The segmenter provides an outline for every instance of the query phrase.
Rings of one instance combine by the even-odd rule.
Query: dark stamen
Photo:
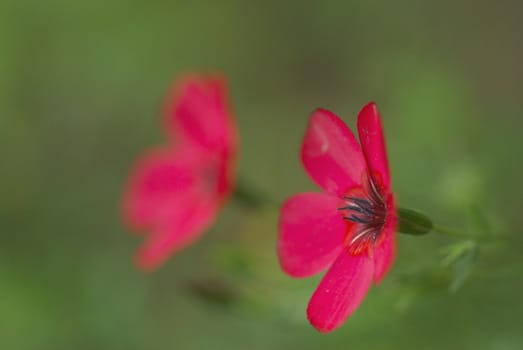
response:
[[[371,201],[362,198],[354,197],[350,197],[350,201],[351,200],[361,207],[364,208],[368,209],[372,209],[374,207]]]
[[[346,220],[351,221],[357,224],[353,234],[348,243],[349,251],[354,254],[358,254],[368,247],[372,247],[380,239],[383,227],[387,218],[387,205],[378,185],[369,178],[368,186],[362,197],[348,196],[343,197],[347,204],[337,209],[348,212],[342,217]]]
[[[371,220],[356,216],[356,215],[353,214],[347,219],[354,222],[363,224],[367,224],[371,223]]]
[[[358,212],[359,213],[364,214],[369,212],[365,210],[359,206],[351,205],[348,206],[340,208],[336,208],[339,210],[353,210]]]

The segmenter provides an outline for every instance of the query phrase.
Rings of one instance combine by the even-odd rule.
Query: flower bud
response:
[[[414,235],[423,235],[428,233],[432,230],[433,224],[431,220],[425,215],[414,210],[410,209],[399,208],[398,211],[399,222],[398,231],[402,233]]]

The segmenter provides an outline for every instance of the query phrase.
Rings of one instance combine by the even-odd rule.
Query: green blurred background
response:
[[[0,349],[481,349],[506,350],[523,348],[522,165],[523,89],[523,6],[520,1],[280,1],[179,1],[163,2],[125,1],[5,0],[0,2],[0,323]],[[384,117],[395,188],[402,206],[420,208],[442,224],[467,229],[470,205],[478,205],[494,227],[510,244],[483,247],[468,280],[456,293],[448,292],[453,273],[442,267],[442,255],[455,240],[440,236],[400,237],[400,255],[393,271],[380,287],[372,289],[364,304],[339,331],[321,336],[305,321],[305,306],[319,279],[293,280],[279,270],[275,253],[277,207],[251,208],[233,200],[204,239],[175,257],[156,273],[145,275],[137,271],[131,259],[141,239],[128,233],[119,220],[119,202],[126,177],[135,157],[149,146],[163,142],[159,116],[165,94],[175,77],[186,70],[223,71],[228,75],[241,135],[240,176],[279,203],[293,193],[315,189],[299,163],[298,152],[310,111],[320,106],[334,110],[353,127],[358,109],[371,99],[377,101]]]

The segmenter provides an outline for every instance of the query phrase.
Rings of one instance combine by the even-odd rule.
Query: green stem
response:
[[[479,234],[473,234],[456,229],[435,225],[427,215],[412,209],[398,208],[398,212],[399,222],[398,231],[402,233],[414,235],[423,235],[430,232],[434,232],[452,237],[457,239],[470,240],[487,243],[491,242],[500,241],[500,238],[489,234],[477,235]]]
[[[503,242],[505,240],[501,238],[493,236],[476,236],[457,230],[450,228],[435,225],[433,227],[433,231],[442,234],[456,238],[471,240],[478,242],[487,243]]]
[[[252,183],[240,177],[237,182],[234,194],[234,198],[240,203],[244,205],[253,209],[258,209],[267,206],[272,205],[274,201],[263,191]]]
[[[436,232],[442,234],[453,237],[471,239],[472,237],[468,234],[458,230],[450,228],[434,225],[432,229]]]

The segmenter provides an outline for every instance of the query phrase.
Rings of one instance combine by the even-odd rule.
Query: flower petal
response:
[[[179,149],[163,148],[161,149],[153,149],[145,153],[137,162],[132,173],[123,201],[123,217],[127,224],[135,230],[143,230],[148,228],[156,222],[167,220],[178,208],[172,205],[185,194],[189,188],[195,186],[198,180],[194,163],[194,153]]]
[[[376,104],[372,102],[363,107],[358,116],[358,131],[361,144],[368,167],[372,174],[377,173],[381,176],[381,180],[386,189],[390,189],[390,173],[385,140],[382,123],[379,111]]]
[[[181,138],[207,149],[227,149],[235,144],[236,133],[228,102],[228,89],[225,79],[217,77],[188,76],[179,81],[174,90],[174,96],[168,103],[166,114],[167,130],[176,138]]]
[[[390,270],[395,260],[396,256],[396,235],[393,231],[389,230],[388,232],[383,232],[386,236],[379,246],[375,248],[373,253],[374,263],[374,281],[376,284],[380,283]]]
[[[350,129],[333,113],[327,110],[321,109],[317,109],[312,115],[304,140],[302,148],[302,161],[307,171],[314,181],[322,188],[330,193],[336,194],[341,196],[349,189],[355,186],[360,186],[362,179],[362,175],[366,170],[366,164],[359,144]]]
[[[157,268],[161,265],[172,255],[197,240],[214,221],[217,215],[219,206],[210,199],[204,198],[195,195],[190,198],[185,198],[172,205],[178,209],[173,215],[168,222],[164,222],[160,224],[156,231],[153,232],[148,240],[140,249],[137,254],[137,263],[140,268],[145,271],[151,271]]]
[[[304,277],[316,274],[330,266],[340,252],[346,235],[347,227],[347,222],[343,220],[342,215],[337,209],[340,205],[340,198],[320,193],[302,193],[288,199],[282,208],[279,226],[280,234],[278,245],[278,252],[280,263],[284,271],[293,277]]]
[[[397,230],[398,220],[395,196],[392,194],[387,195],[387,205],[388,211],[387,220],[383,228],[382,234],[384,235],[383,241],[373,250],[373,255],[375,266],[374,280],[376,284],[380,283],[389,271],[394,263],[396,257],[397,243]]]
[[[312,325],[321,332],[329,332],[340,326],[358,307],[366,296],[371,284],[374,271],[374,262],[365,254],[355,256],[343,251],[321,281],[317,289],[311,299],[307,311],[308,318]]]

